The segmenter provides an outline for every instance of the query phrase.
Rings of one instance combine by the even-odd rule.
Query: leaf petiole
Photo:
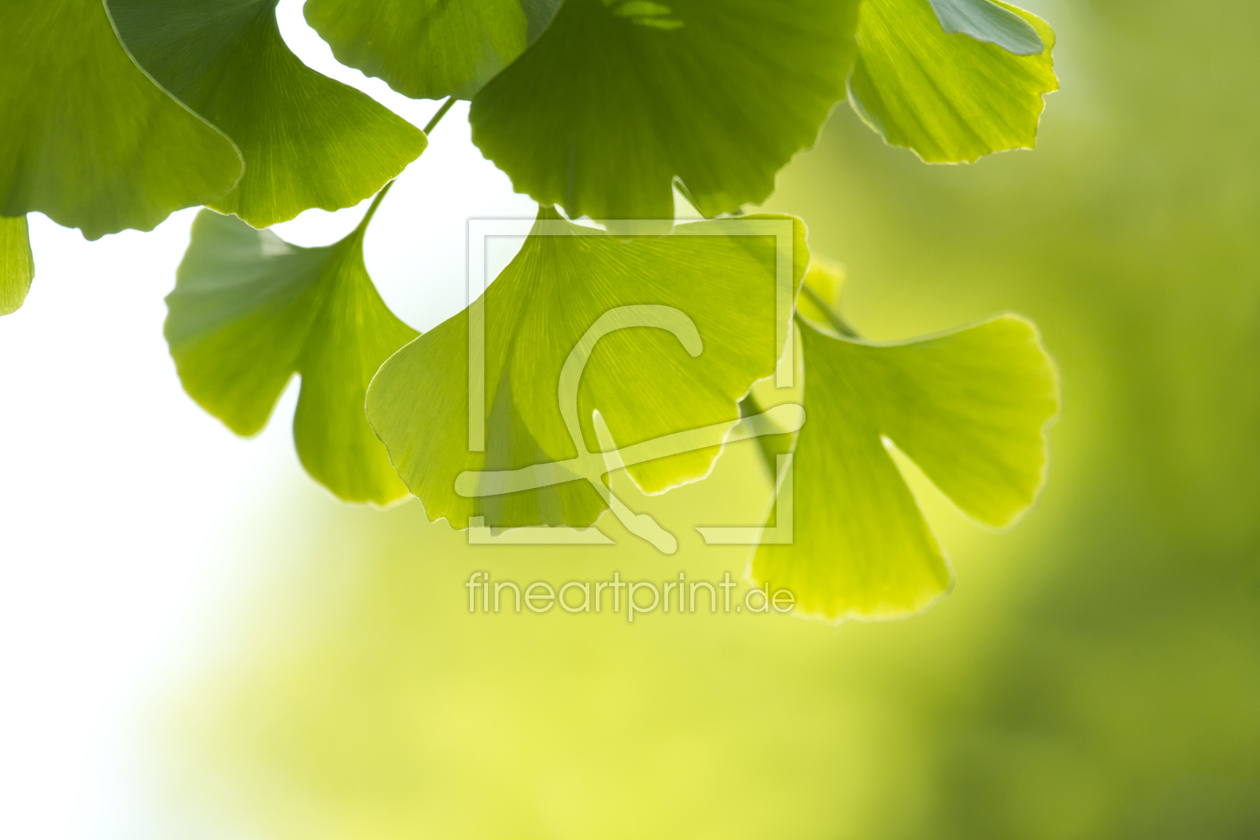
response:
[[[358,226],[355,232],[360,234],[364,232],[384,198],[393,185],[396,179],[387,182],[382,189],[378,192],[368,210]],[[429,136],[456,101],[456,97],[452,96],[447,98],[443,104],[422,130],[425,135]]]
[[[808,297],[826,316],[828,326],[842,336],[853,338],[860,338],[859,334],[840,317],[829,304],[824,301],[820,295],[807,285],[802,284],[800,294]],[[802,322],[803,318],[799,313],[795,313],[795,317],[798,322]]]
[[[456,100],[456,96],[449,96],[435,114],[422,130],[427,137],[431,133],[454,104]]]

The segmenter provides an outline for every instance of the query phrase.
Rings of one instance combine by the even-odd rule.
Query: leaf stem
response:
[[[811,288],[802,284],[800,293],[807,296],[825,315],[829,326],[840,335],[852,338],[860,338],[859,334],[850,326]],[[802,317],[797,313],[798,320]]]
[[[369,208],[355,231],[362,233],[371,221],[384,198],[394,184],[396,179],[387,182],[382,189],[378,192]],[[455,103],[456,97],[450,96],[442,105],[423,129],[423,133],[427,136],[432,132]]]
[[[441,120],[454,104],[456,100],[455,96],[450,96],[442,105],[429,122],[423,129],[424,134],[427,136],[434,130]]]
[[[356,232],[364,232],[384,198],[396,181],[391,179],[377,194],[374,199],[368,210],[357,227]]]

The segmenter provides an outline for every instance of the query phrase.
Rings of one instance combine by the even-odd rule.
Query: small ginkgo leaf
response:
[[[538,40],[474,97],[470,113],[474,143],[511,178],[515,188],[544,204],[561,204],[570,218],[673,220],[673,182],[679,178],[696,209],[710,217],[764,200],[774,189],[775,174],[798,151],[811,145],[833,104],[844,97],[843,82],[852,64],[858,0],[670,0],[662,4],[630,0],[567,0]]]
[[[182,384],[196,402],[238,434],[251,435],[262,429],[292,374],[302,375],[301,391],[294,421],[294,440],[302,464],[313,477],[343,499],[386,504],[407,492],[390,466],[385,450],[367,424],[363,409],[368,383],[384,360],[418,334],[388,311],[365,270],[361,246],[368,217],[346,238],[328,247],[302,248],[288,244],[269,231],[257,231],[237,219],[203,209],[194,222],[191,244],[178,271],[176,289],[166,298],[170,310],[164,331]]]
[[[303,11],[309,24],[329,43],[338,61],[386,81],[396,91],[416,99],[437,99],[452,96],[468,100],[491,78],[513,61],[549,22],[560,0],[346,0],[308,0]]]
[[[952,576],[943,552],[923,518],[887,447],[894,444],[958,507],[979,522],[998,528],[1010,526],[1033,504],[1043,484],[1048,460],[1046,431],[1058,408],[1057,375],[1033,325],[1010,314],[955,332],[900,344],[872,344],[824,332],[798,320],[805,365],[804,404],[807,420],[797,437],[793,459],[795,542],[757,547],[752,572],[756,580],[793,591],[799,611],[833,620],[896,618],[922,610],[950,588]]]
[[[423,151],[427,142],[424,133],[362,93],[307,68],[283,43],[275,15],[276,0],[110,0],[109,6],[123,40],[139,64],[176,97],[228,135],[240,149],[247,168],[234,190],[209,204],[216,210],[235,214],[259,229],[289,219],[310,208],[333,210],[353,206],[380,189]]]
[[[1034,147],[1044,95],[1058,89],[1051,53],[1055,37],[1048,24],[1026,11],[987,0],[933,0],[936,10],[925,0],[863,0],[859,28],[859,56],[849,80],[850,102],[862,117],[891,144],[912,149],[926,162],[970,162],[995,151]],[[978,2],[994,7],[1000,14],[1016,18],[1032,29],[1042,47],[1031,54],[1032,42],[1013,33],[999,31],[990,18],[962,17],[959,10],[974,10]]]
[[[651,459],[626,462],[629,475],[647,492],[658,493],[709,472],[726,430],[739,419],[737,402],[754,382],[775,373],[790,310],[777,286],[776,239],[757,233],[760,222],[785,226],[792,245],[791,284],[798,285],[807,261],[803,224],[785,217],[751,217],[683,225],[672,236],[621,239],[564,221],[545,208],[521,251],[475,304],[408,345],[383,365],[368,393],[367,415],[411,492],[421,498],[430,519],[446,518],[455,528],[466,528],[470,516],[484,516],[486,525],[500,528],[539,525],[589,527],[607,506],[592,484],[569,480],[493,494],[467,495],[456,491],[461,472],[514,470],[559,462],[602,451],[591,418],[597,409],[621,452],[657,452]],[[475,362],[485,384],[471,402],[482,405],[484,451],[470,451],[470,331],[483,323],[484,357]],[[707,429],[693,444],[662,455],[654,446],[668,435]],[[622,317],[621,325],[595,341],[589,331]],[[570,358],[580,344],[588,361],[573,367]]]
[[[1024,56],[1039,55],[1046,49],[1046,45],[1033,25],[1010,9],[989,0],[929,0],[944,32],[951,34],[966,34],[982,42],[997,44],[1012,54]]]
[[[22,306],[34,278],[34,263],[29,241],[27,218],[23,217],[0,217],[0,316],[11,314]]]
[[[0,2],[0,97],[0,216],[17,217],[37,210],[63,226],[80,228],[88,240],[129,228],[151,230],[175,210],[209,202],[229,191],[242,173],[241,159],[229,139],[167,94],[137,66],[120,43],[102,0],[46,0],[46,2]]]

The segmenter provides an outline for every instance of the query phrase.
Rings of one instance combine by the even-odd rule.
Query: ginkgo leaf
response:
[[[123,40],[139,64],[176,97],[227,134],[240,149],[247,167],[237,187],[209,205],[224,213],[233,213],[258,228],[285,221],[310,208],[333,210],[352,206],[378,191],[426,148],[424,133],[362,93],[307,68],[283,43],[275,15],[276,0],[110,0],[109,5]]]
[[[38,210],[63,226],[80,228],[89,240],[128,228],[151,230],[174,210],[209,202],[229,191],[242,173],[241,159],[229,139],[164,92],[135,64],[120,43],[102,0],[46,0],[46,2],[0,2],[0,103],[4,127],[0,134],[0,216],[16,217]]]
[[[196,402],[238,434],[251,435],[262,429],[292,374],[301,374],[301,390],[294,421],[294,438],[301,462],[311,475],[343,499],[384,504],[406,493],[366,420],[363,406],[368,383],[386,358],[418,334],[387,310],[365,270],[362,254],[363,233],[370,215],[346,238],[328,247],[302,248],[288,244],[269,231],[257,231],[237,219],[205,210],[194,221],[191,244],[179,269],[176,288],[166,299],[170,310],[164,331],[182,384]]]
[[[29,241],[27,218],[23,217],[0,217],[0,316],[10,314],[20,308],[26,297],[34,276],[34,263]]]
[[[485,516],[485,524],[499,528],[532,525],[590,526],[606,506],[592,484],[572,481],[471,498],[456,491],[457,478],[466,471],[513,470],[562,461],[601,449],[591,418],[598,409],[620,451],[649,447],[669,435],[700,429],[715,431],[692,448],[626,466],[631,477],[646,492],[657,493],[707,474],[719,452],[724,433],[738,418],[737,403],[755,381],[773,374],[783,347],[791,298],[808,262],[802,224],[787,217],[751,217],[683,225],[672,236],[621,239],[564,221],[545,208],[521,251],[476,304],[405,347],[382,366],[368,393],[367,417],[388,448],[394,466],[433,520],[444,517],[456,528],[466,527],[470,516]],[[484,419],[484,451],[470,451],[470,328],[470,311],[484,323],[484,357],[476,363],[483,372],[484,388],[472,396]],[[649,317],[583,346],[589,357],[567,403],[562,384],[570,355],[592,328],[629,310]],[[776,240],[763,235],[766,221],[786,228],[792,289],[780,296]],[[566,425],[565,411],[579,428],[575,436]]]
[[[485,155],[510,176],[515,188],[544,204],[561,204],[570,218],[673,220],[673,182],[680,178],[693,205],[708,217],[764,200],[774,189],[775,173],[798,151],[811,145],[834,103],[844,97],[844,81],[852,64],[858,0],[671,0],[667,4],[640,0],[567,0],[538,40],[474,97],[470,113],[474,141]]]
[[[922,610],[949,589],[953,578],[944,554],[927,525],[887,448],[893,444],[963,511],[980,522],[996,528],[1011,526],[1034,502],[1044,482],[1048,456],[1046,431],[1058,408],[1057,376],[1033,325],[1019,317],[1007,315],[959,331],[905,343],[873,344],[829,333],[798,320],[805,369],[804,404],[807,421],[799,433],[793,455],[795,542],[757,547],[751,574],[759,581],[792,591],[800,611],[834,620],[895,618]]]
[[[384,80],[399,93],[418,99],[437,99],[452,96],[468,100],[491,78],[510,64],[545,27],[559,5],[559,0],[368,0],[308,0],[303,10],[308,23],[330,44],[337,61]]]
[[[993,7],[1009,17],[1015,17],[1032,29],[1043,47],[1034,54],[1016,54],[1002,45],[1033,49],[1032,43],[1010,32],[1002,32],[990,21],[945,14],[940,19],[926,0],[863,0],[859,29],[859,55],[849,81],[850,102],[862,117],[891,144],[911,148],[926,162],[969,162],[995,151],[1034,147],[1045,94],[1058,89],[1051,53],[1055,37],[1048,24],[1029,13],[1003,3]],[[976,2],[934,0],[937,11],[976,7]],[[950,26],[965,34],[950,34]],[[992,6],[990,0],[977,1]]]

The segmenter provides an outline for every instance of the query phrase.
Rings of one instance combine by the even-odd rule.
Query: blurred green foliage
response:
[[[971,528],[920,480],[915,489],[960,572],[957,591],[923,616],[896,623],[828,625],[781,617],[654,615],[633,624],[591,616],[469,615],[463,583],[475,569],[520,582],[622,576],[662,580],[685,568],[690,578],[745,569],[745,549],[704,549],[686,523],[755,523],[767,494],[754,448],[732,448],[711,480],[651,501],[620,491],[680,535],[680,554],[666,559],[617,530],[617,549],[548,548],[522,553],[475,547],[410,505],[382,514],[344,508],[306,489],[259,550],[280,569],[228,651],[173,712],[173,780],[183,801],[210,818],[278,838],[690,837],[905,838],[1247,838],[1260,836],[1260,562],[1260,112],[1247,101],[1260,59],[1252,44],[1260,9],[1244,0],[1080,0],[1029,5],[1057,26],[1062,90],[1045,116],[1037,153],[1005,153],[966,167],[925,167],[907,151],[888,147],[840,108],[815,149],[785,172],[771,207],[810,219],[812,250],[847,264],[846,317],[863,335],[885,340],[927,333],[1010,308],[1036,320],[1063,373],[1064,415],[1053,431],[1051,481],[1040,506],[1017,532],[999,537]]]

